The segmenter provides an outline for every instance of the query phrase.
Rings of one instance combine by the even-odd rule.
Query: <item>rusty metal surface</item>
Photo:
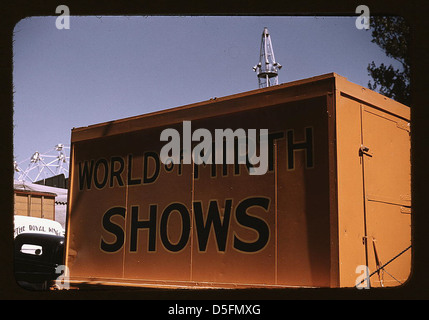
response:
[[[406,107],[371,92],[364,92],[338,75],[331,74],[173,109],[73,130],[69,202],[67,225],[67,263],[72,281],[129,285],[187,287],[289,286],[316,287],[354,286],[356,265],[365,264],[365,255],[371,254],[362,243],[363,234],[376,235],[378,252],[381,260],[386,261],[395,250],[410,241],[409,220],[403,212],[398,219],[387,211],[367,204],[372,201],[363,196],[363,184],[374,187],[372,194],[381,197],[396,197],[395,209],[408,208],[410,201],[407,174],[394,176],[399,188],[385,185],[393,183],[385,175],[402,167],[409,171],[409,162],[406,157],[381,172],[376,158],[362,170],[362,159],[358,151],[364,135],[366,142],[373,133],[371,127],[381,128],[379,123],[372,123],[372,115],[388,117],[397,129],[394,134],[376,135],[382,146],[388,137],[400,153],[409,147],[409,141],[396,142],[396,132],[406,133]],[[214,129],[270,129],[270,168],[265,175],[249,175],[246,165],[195,165],[178,164],[167,166],[159,162],[161,130],[175,127],[180,133],[183,120],[192,120],[192,130],[205,127],[213,133]],[[410,261],[404,256],[392,265],[393,271],[399,270],[401,279],[406,279]],[[371,99],[363,111],[369,119],[361,120],[361,107],[357,99]],[[378,225],[385,225],[387,219],[393,227],[380,231]],[[401,234],[397,242],[390,242],[391,234]],[[374,177],[369,183],[366,176]]]

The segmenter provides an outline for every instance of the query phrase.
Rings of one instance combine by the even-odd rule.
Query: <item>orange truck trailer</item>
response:
[[[410,111],[408,107],[349,81],[344,77],[332,73],[320,76],[175,108],[72,130],[69,201],[67,218],[65,262],[70,283],[75,286],[87,284],[170,288],[332,287],[379,286],[399,286],[407,281],[411,270]],[[266,170],[261,174],[250,174],[253,164],[233,162],[197,163],[185,161],[182,148],[180,162],[163,162],[159,154],[168,141],[160,139],[163,129],[174,129],[185,136],[184,123],[192,125],[192,131],[203,128],[214,135],[215,130],[268,129]],[[193,148],[199,141],[192,141]]]

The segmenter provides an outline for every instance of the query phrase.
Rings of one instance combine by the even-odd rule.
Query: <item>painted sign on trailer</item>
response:
[[[271,286],[345,287],[354,286],[359,275],[356,268],[363,265],[374,271],[411,244],[411,224],[409,116],[409,108],[369,90],[358,86],[335,74],[317,77],[145,115],[74,129],[72,135],[70,186],[66,241],[66,260],[71,282],[164,287],[220,287],[225,288]],[[267,145],[259,144],[257,152],[262,160],[264,151],[267,162],[262,174],[251,174],[253,164],[248,161],[239,163],[238,142],[233,146],[234,161],[196,164],[185,161],[189,147],[193,151],[202,140],[190,140],[189,129],[193,132],[202,128],[214,138],[216,130],[268,130]],[[370,277],[371,286],[398,285],[408,279],[411,263],[409,249],[387,265],[395,280],[379,273]],[[160,150],[168,143],[159,138],[166,128],[181,134],[180,161],[165,163]],[[212,147],[210,155],[214,161],[219,150]]]
[[[59,222],[53,220],[35,217],[30,216],[14,215],[14,237],[22,233],[44,233],[51,234],[59,236],[64,236],[64,230]]]

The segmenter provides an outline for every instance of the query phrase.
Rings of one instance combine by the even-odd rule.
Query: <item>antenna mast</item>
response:
[[[259,62],[253,69],[257,74],[259,84],[259,88],[267,87],[278,84],[278,72],[282,67],[275,59],[273,48],[270,35],[267,27],[265,27],[263,31],[262,36],[260,51],[260,58]]]

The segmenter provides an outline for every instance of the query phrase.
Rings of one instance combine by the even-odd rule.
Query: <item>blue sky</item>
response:
[[[71,129],[98,123],[170,108],[256,89],[258,85],[256,74],[251,68],[258,62],[261,36],[264,27],[269,27],[276,59],[283,66],[279,74],[279,84],[332,72],[336,72],[353,82],[366,87],[369,79],[366,68],[369,62],[395,64],[379,47],[371,42],[371,30],[358,30],[355,25],[356,16],[347,17],[256,17],[218,17],[154,16],[96,17],[70,16],[70,29],[57,30],[55,23],[57,16],[25,18],[16,24],[14,31],[14,57],[13,66],[14,96],[14,156],[18,163],[25,161],[36,151],[46,152],[59,143],[70,145]]]

